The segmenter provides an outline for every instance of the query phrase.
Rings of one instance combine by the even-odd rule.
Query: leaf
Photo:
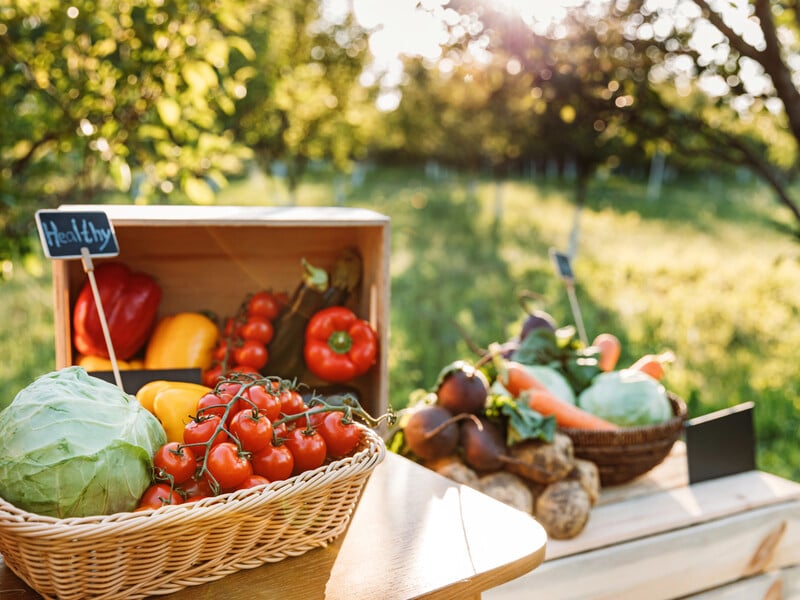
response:
[[[215,196],[213,190],[204,179],[193,177],[188,177],[183,184],[184,191],[192,202],[197,204],[208,205],[212,204]]]
[[[203,94],[212,88],[217,87],[218,81],[216,73],[212,67],[206,62],[200,61],[193,61],[184,65],[181,72],[184,80],[193,91],[198,94]]]
[[[491,394],[486,412],[490,418],[505,417],[507,421],[506,426],[506,442],[509,446],[522,441],[536,439],[552,443],[556,430],[556,422],[553,416],[544,416],[532,409],[523,402],[519,402],[508,395]]]
[[[177,125],[181,119],[181,109],[179,104],[174,99],[166,97],[162,97],[157,102],[157,110],[162,121],[166,125],[170,127]]]

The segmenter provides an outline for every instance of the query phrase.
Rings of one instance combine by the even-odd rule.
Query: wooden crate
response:
[[[60,209],[76,211],[102,210],[107,214],[115,230],[120,250],[119,256],[112,259],[95,259],[95,265],[104,260],[115,260],[154,276],[163,288],[159,317],[185,311],[208,311],[221,316],[232,315],[248,293],[266,289],[291,293],[300,282],[303,257],[316,267],[329,269],[340,252],[349,247],[357,248],[363,261],[363,281],[347,305],[374,326],[379,338],[379,362],[368,374],[353,382],[364,408],[373,414],[382,414],[388,406],[387,357],[388,353],[390,224],[388,217],[370,210],[338,207],[290,207],[83,205],[67,205]],[[77,295],[86,278],[80,260],[53,260],[56,362],[57,369],[71,365],[76,357],[72,346],[71,315]]]

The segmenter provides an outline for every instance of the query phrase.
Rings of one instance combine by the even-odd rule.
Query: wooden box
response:
[[[114,228],[120,249],[119,256],[111,259],[94,259],[95,266],[103,260],[115,260],[156,277],[163,290],[159,316],[188,311],[209,311],[220,316],[232,316],[247,294],[264,289],[291,294],[301,281],[303,257],[314,266],[329,270],[339,253],[350,246],[358,249],[363,262],[363,277],[360,285],[347,305],[372,324],[379,337],[379,362],[365,375],[353,382],[363,407],[373,415],[383,414],[388,406],[387,357],[388,353],[390,224],[388,217],[370,210],[336,207],[145,206],[125,205],[67,205],[61,210],[105,212]],[[71,318],[74,301],[87,278],[80,260],[53,260],[56,362],[57,369],[71,365],[76,358],[72,344]]]

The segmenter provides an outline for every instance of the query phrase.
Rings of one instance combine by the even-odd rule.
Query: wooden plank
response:
[[[720,586],[758,572],[800,564],[800,501],[792,500],[679,529],[601,549],[547,561],[534,572],[483,594],[485,600],[516,600],[548,598],[584,600],[625,600],[662,600],[679,597]]]
[[[588,524],[581,534],[570,540],[548,540],[547,560],[571,555],[665,532],[688,527],[739,513],[743,511],[800,498],[800,484],[757,470],[728,477],[707,481],[696,485],[678,488],[593,507]]]
[[[782,600],[782,576],[781,571],[772,571],[763,574],[747,578],[704,592],[687,597],[686,600]]]

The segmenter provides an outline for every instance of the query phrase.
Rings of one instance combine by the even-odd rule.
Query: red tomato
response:
[[[308,408],[301,394],[295,390],[290,389],[286,389],[280,392],[279,397],[281,405],[281,413],[288,415],[292,415],[299,414],[307,410]]]
[[[323,464],[327,455],[327,450],[325,440],[319,433],[313,430],[309,431],[302,428],[296,428],[288,433],[288,437],[285,444],[291,452],[294,458],[294,463],[293,474],[298,474],[305,471],[317,468]]]
[[[222,376],[222,368],[220,364],[214,364],[208,370],[203,371],[202,378],[202,384],[213,389],[217,384]]]
[[[271,421],[275,421],[279,418],[281,410],[281,404],[280,400],[276,394],[268,390],[264,385],[258,384],[254,384],[246,389],[243,393],[244,397],[252,402],[252,405],[245,401],[240,401],[240,408],[250,407],[254,406]]]
[[[204,457],[209,446],[214,446],[227,441],[228,435],[222,427],[221,418],[215,414],[210,416],[192,419],[186,425],[184,429],[184,440],[185,444],[191,446],[195,454],[199,458]]]
[[[338,458],[345,456],[351,453],[357,445],[361,437],[361,431],[357,425],[351,421],[347,422],[343,421],[345,416],[343,412],[336,411],[328,413],[317,427],[317,430],[325,440],[328,453],[331,457]]]
[[[213,493],[206,477],[197,478],[193,477],[180,485],[179,489],[187,499],[184,501],[189,501],[189,499],[200,499],[200,498],[213,496]]]
[[[218,341],[218,342],[213,351],[212,356],[213,360],[220,362],[224,361],[227,358],[229,358],[229,345],[226,339],[222,339]]]
[[[262,451],[254,454],[251,458],[251,462],[255,473],[264,477],[272,481],[284,480],[291,476],[294,466],[294,458],[291,452],[287,446],[283,444],[276,446],[271,444]]]
[[[143,494],[139,502],[138,508],[151,508],[158,509],[165,505],[174,505],[181,504],[183,500],[179,493],[168,484],[162,483],[157,483],[148,487]]]
[[[241,389],[242,385],[241,383],[230,381],[224,381],[219,384],[214,391],[226,402],[230,401],[234,397],[238,394]]]
[[[158,479],[171,479],[174,485],[180,484],[191,478],[196,469],[196,457],[191,447],[183,447],[179,442],[169,442],[158,449],[153,459],[154,466],[156,469],[156,475]]]
[[[272,321],[277,317],[281,309],[281,305],[277,297],[270,292],[266,291],[261,291],[252,295],[248,303],[247,312],[250,316],[255,315],[262,316]]]
[[[231,490],[237,487],[244,479],[253,474],[252,466],[249,460],[240,452],[238,447],[233,442],[223,442],[212,447],[209,452],[206,462],[206,467],[211,478],[216,481],[223,490]]]
[[[253,339],[265,345],[269,344],[273,337],[274,333],[274,327],[271,321],[265,317],[260,315],[250,315],[247,320],[240,328],[238,332],[239,336],[244,339]]]
[[[263,485],[269,484],[270,482],[267,478],[259,475],[252,475],[248,477],[236,487],[237,490],[251,488]]]
[[[235,362],[240,365],[252,367],[254,369],[258,370],[264,367],[268,361],[268,352],[266,346],[262,343],[254,339],[245,339],[241,345],[235,348],[233,354]]]
[[[258,411],[248,408],[237,412],[232,419],[229,428],[230,433],[238,440],[245,451],[253,453],[262,450],[272,442],[272,425],[269,419]]]
[[[197,414],[200,416],[218,415],[221,419],[225,412],[226,406],[226,401],[214,392],[208,392],[199,399],[197,406]]]

